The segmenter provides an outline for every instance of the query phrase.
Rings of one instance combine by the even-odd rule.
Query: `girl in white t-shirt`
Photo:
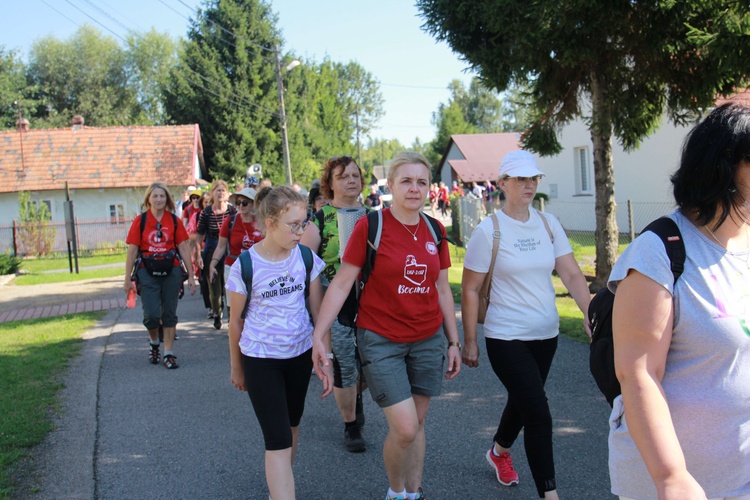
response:
[[[507,486],[518,484],[519,478],[513,467],[509,450],[522,429],[529,465],[539,496],[546,499],[557,499],[552,443],[552,421],[544,386],[556,350],[559,322],[551,273],[555,269],[586,318],[590,296],[586,281],[575,260],[563,228],[554,217],[544,215],[530,208],[543,173],[539,170],[533,156],[525,151],[514,151],[505,156],[500,165],[498,185],[506,195],[506,205],[502,210],[481,222],[474,232],[467,247],[462,284],[462,315],[465,344],[462,359],[470,367],[478,367],[477,318],[480,291],[487,272],[493,273],[491,295],[484,326],[484,331],[488,356],[493,369],[508,392],[508,400],[486,459],[495,471],[499,482]],[[499,221],[500,239],[494,268],[490,269],[494,231],[493,218]]]
[[[286,186],[266,188],[257,194],[259,220],[264,229],[265,239],[249,249],[253,268],[251,293],[246,315],[243,320],[248,292],[243,278],[240,258],[232,265],[226,285],[230,298],[229,340],[232,384],[240,390],[248,392],[257,418],[264,435],[266,478],[271,497],[278,500],[295,498],[292,466],[298,442],[298,428],[302,415],[312,367],[312,324],[305,303],[305,283],[307,273],[299,242],[306,223],[306,198]],[[313,263],[310,273],[309,305],[313,319],[317,318],[322,296],[319,274],[326,264],[312,253]],[[333,390],[333,374],[330,366],[318,367],[317,373],[323,382],[324,396]],[[329,337],[326,352],[331,353]]]

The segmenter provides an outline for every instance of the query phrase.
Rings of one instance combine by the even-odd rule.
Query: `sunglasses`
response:
[[[530,182],[534,184],[538,184],[541,180],[543,176],[541,175],[535,175],[537,176],[529,177],[509,177],[510,179],[514,179],[517,184],[524,185]]]
[[[237,205],[240,206],[246,207],[246,206],[254,204],[252,200],[243,200],[241,201],[237,201]]]
[[[161,230],[162,228],[162,224],[159,222],[158,221],[156,225],[157,233],[157,237],[158,241],[161,241],[163,237],[163,234]]]
[[[192,201],[196,200],[200,200],[201,197],[199,196],[190,196],[189,200],[190,199]]]

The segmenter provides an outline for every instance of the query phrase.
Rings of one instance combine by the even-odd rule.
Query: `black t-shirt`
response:
[[[372,207],[377,207],[381,205],[381,195],[378,193],[371,194],[372,194],[368,195],[367,200],[369,200],[369,206]]]

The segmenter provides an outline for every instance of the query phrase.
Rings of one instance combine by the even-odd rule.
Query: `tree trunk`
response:
[[[596,73],[591,73],[592,118],[590,130],[593,147],[596,195],[595,200],[596,222],[596,276],[589,289],[593,292],[605,287],[611,270],[616,260],[618,252],[619,234],[616,218],[616,205],[614,191],[614,170],[612,152],[612,127],[610,105],[606,98],[601,84]]]

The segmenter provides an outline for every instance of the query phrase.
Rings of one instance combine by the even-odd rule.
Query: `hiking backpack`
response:
[[[590,348],[589,365],[590,371],[598,387],[611,407],[615,398],[621,394],[621,388],[615,372],[612,324],[612,313],[614,302],[614,295],[606,286],[591,299],[588,310],[588,316],[591,327],[592,337]],[[674,220],[668,217],[662,217],[650,223],[643,232],[650,231],[658,235],[664,245],[668,257],[675,284],[684,270],[686,255],[684,243],[679,229]]]
[[[241,314],[243,321],[246,317],[251,296],[252,286],[253,270],[252,259],[248,250],[243,251],[238,258],[241,268],[241,274],[247,289],[246,301]],[[309,295],[310,276],[313,265],[313,258],[312,251],[306,246],[298,244],[303,260],[305,267],[306,273],[304,295],[306,300]]]

